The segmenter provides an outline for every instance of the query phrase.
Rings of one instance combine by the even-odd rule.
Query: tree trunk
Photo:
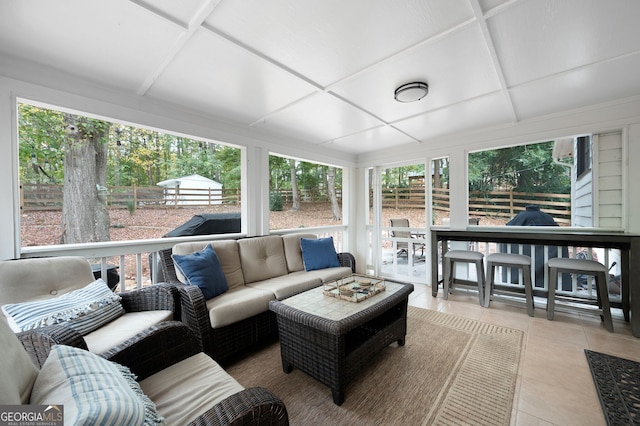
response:
[[[289,160],[291,180],[292,196],[292,205],[291,210],[296,212],[300,210],[300,196],[298,188],[296,171],[295,160],[291,159]]]
[[[332,216],[332,220],[340,221],[342,219],[341,214],[341,209],[339,204],[337,200],[337,196],[335,187],[335,183],[336,167],[329,167],[327,174],[327,183],[328,191],[330,196],[333,218]]]
[[[105,241],[110,239],[109,233],[110,223],[108,211],[106,205],[106,187],[107,146],[103,139],[108,133],[110,124],[69,114],[65,114],[65,124],[68,136],[65,153],[64,165],[63,208],[62,214],[63,230],[60,243],[66,244]]]

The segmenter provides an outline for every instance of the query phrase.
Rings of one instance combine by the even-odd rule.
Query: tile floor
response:
[[[443,299],[441,288],[436,299],[431,294],[431,286],[415,285],[409,300],[410,305],[519,329],[525,332],[511,423],[518,426],[543,425],[581,426],[606,424],[583,350],[588,349],[634,360],[640,362],[640,339],[632,336],[629,325],[620,318],[614,318],[615,333],[608,333],[601,324],[599,318],[590,315],[555,311],[554,321],[547,321],[545,307],[536,305],[534,318],[528,316],[524,305],[516,306],[502,302],[492,301],[489,308],[480,307],[476,296],[461,294],[451,294],[448,301]]]

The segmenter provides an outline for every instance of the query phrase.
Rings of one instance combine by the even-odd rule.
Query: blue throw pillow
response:
[[[301,238],[300,242],[304,264],[306,271],[335,267],[339,267],[340,265],[333,241],[333,237],[326,237],[328,238],[311,239]]]
[[[189,285],[196,285],[201,289],[205,299],[207,300],[228,291],[228,284],[220,263],[219,259],[210,243],[204,250],[185,255],[180,255],[172,254],[175,265],[180,271]]]

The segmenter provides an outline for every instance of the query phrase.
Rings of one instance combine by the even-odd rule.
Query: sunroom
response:
[[[482,317],[477,298],[462,291],[445,302],[441,289],[432,296],[444,274],[435,231],[496,232],[531,203],[553,213],[562,230],[579,228],[594,235],[640,234],[640,200],[635,184],[640,178],[634,159],[640,156],[640,6],[635,2],[501,0],[369,2],[243,2],[196,0],[182,3],[135,0],[100,4],[84,2],[4,2],[0,7],[0,52],[0,156],[3,205],[0,209],[1,259],[73,255],[91,258],[103,275],[114,263],[121,272],[132,261],[134,288],[157,282],[158,253],[180,243],[204,237],[182,237],[38,246],[25,246],[21,233],[19,105],[31,105],[238,149],[241,229],[237,237],[295,234],[300,228],[273,229],[270,219],[270,158],[277,157],[337,168],[341,179],[341,220],[303,230],[321,236],[333,236],[337,250],[354,254],[358,273],[416,285],[410,300],[416,306]],[[551,159],[568,177],[568,214],[551,201],[524,197],[498,221],[496,211],[477,207],[476,192],[484,158],[521,147],[543,146]],[[638,305],[622,306],[640,292],[635,279],[639,268],[609,245],[586,250],[615,274],[628,276],[628,292],[614,301],[615,336],[622,334],[620,354],[637,351],[640,333],[625,321]],[[410,187],[421,187],[417,203],[387,212],[387,190]],[[522,400],[517,418],[532,416],[560,425],[564,416],[553,410],[539,415]],[[447,241],[451,248],[497,250],[496,242],[469,239]],[[527,314],[523,303],[506,300],[495,309]],[[417,170],[393,186],[384,178],[397,170]],[[470,268],[458,268],[458,277],[472,281],[478,278]],[[578,294],[580,284],[572,277],[567,296]],[[410,218],[407,224],[390,226],[390,219]],[[522,382],[523,395],[534,384]],[[537,261],[544,263],[549,258],[547,250]],[[583,318],[568,306],[567,315]],[[580,247],[578,243],[568,248],[574,255]],[[509,191],[503,180],[496,188]],[[538,233],[560,231],[544,227]],[[518,171],[539,166],[523,165]]]

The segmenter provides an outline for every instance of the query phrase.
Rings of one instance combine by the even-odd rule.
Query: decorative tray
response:
[[[323,285],[323,295],[353,302],[359,302],[386,290],[384,279],[364,275],[354,274],[343,278],[328,282]]]

